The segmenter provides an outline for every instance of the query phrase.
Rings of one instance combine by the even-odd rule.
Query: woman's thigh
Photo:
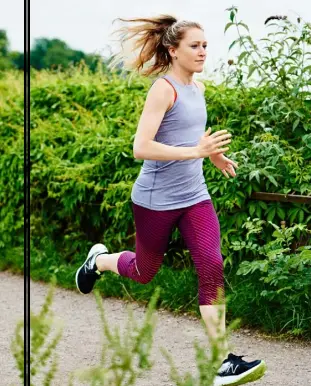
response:
[[[158,211],[152,210],[133,204],[133,210],[135,222],[136,234],[136,263],[138,271],[142,274],[151,267],[156,271],[162,263],[164,255],[167,249],[170,236],[174,226],[176,223],[180,215],[180,210],[174,210]]]
[[[188,248],[198,253],[200,248],[205,248],[217,250],[220,252],[220,245],[221,241],[220,236],[220,227],[218,218],[212,202],[211,200],[206,200],[187,208],[187,209],[180,218],[177,224],[186,243]]]

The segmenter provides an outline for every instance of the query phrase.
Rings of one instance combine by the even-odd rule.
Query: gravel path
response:
[[[53,311],[56,317],[64,322],[64,329],[63,336],[57,349],[60,358],[57,377],[52,384],[56,386],[63,386],[68,385],[68,374],[76,369],[96,365],[99,361],[101,350],[101,332],[96,330],[99,325],[99,316],[94,295],[81,295],[77,292],[57,288],[54,294]],[[239,355],[247,355],[246,361],[258,358],[266,359],[268,370],[264,378],[251,385],[296,386],[311,386],[311,343],[301,343],[277,342],[246,330],[240,330],[232,335],[231,342],[236,348],[235,352]],[[206,342],[205,334],[199,320],[186,316],[175,316],[165,310],[156,311],[157,321],[152,357],[156,362],[151,372],[144,378],[139,379],[136,386],[151,386],[174,385],[169,379],[169,366],[159,350],[161,346],[167,349],[172,355],[180,373],[191,372],[196,373],[194,362],[194,351],[192,343],[195,339]],[[1,289],[0,296],[0,360],[1,368],[0,386],[20,385],[15,363],[10,351],[10,344],[17,321],[23,318],[24,306],[24,279],[20,276],[13,275],[7,272],[0,272]],[[103,299],[105,314],[109,322],[123,329],[127,320],[127,305],[121,300],[111,299]],[[36,313],[40,310],[49,287],[43,283],[31,282],[31,303],[32,311]],[[142,320],[145,310],[134,302],[132,306],[137,319]],[[75,386],[81,385],[75,382]]]

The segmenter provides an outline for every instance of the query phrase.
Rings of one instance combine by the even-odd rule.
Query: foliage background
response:
[[[252,192],[272,192],[311,195],[311,138],[310,93],[303,87],[310,86],[310,67],[307,53],[310,46],[310,25],[282,20],[261,48],[247,35],[239,35],[234,44],[240,44],[242,51],[237,59],[228,65],[226,80],[219,86],[205,80],[208,123],[214,131],[226,128],[233,136],[229,157],[239,162],[238,177],[227,180],[207,159],[204,163],[204,175],[220,221],[222,236],[222,252],[225,262],[229,317],[241,317],[245,324],[261,327],[270,332],[284,332],[299,336],[311,337],[311,308],[310,205],[259,201],[251,199]],[[130,199],[131,189],[143,162],[133,158],[132,143],[150,80],[110,72],[101,66],[94,69],[82,63],[78,66],[70,65],[66,71],[31,70],[31,141],[30,146],[31,168],[31,273],[33,278],[47,280],[55,273],[60,284],[74,289],[74,272],[84,260],[88,249],[95,242],[105,242],[110,251],[135,250],[135,231]],[[22,270],[23,221],[24,199],[23,159],[24,155],[22,74],[15,70],[5,70],[0,81],[0,179],[2,188],[0,192],[0,246],[5,257],[0,264],[1,269]],[[146,301],[158,284],[164,289],[159,304],[172,310],[198,312],[196,278],[191,258],[178,232],[174,230],[162,268],[152,282],[144,286],[108,272],[98,287],[107,295]],[[237,20],[237,10],[233,7],[229,13],[230,21],[225,28],[248,28]],[[259,63],[258,52],[263,53]]]

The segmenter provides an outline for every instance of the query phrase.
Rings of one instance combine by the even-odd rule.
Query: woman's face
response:
[[[207,42],[205,38],[204,33],[201,29],[195,28],[189,28],[185,33],[184,38],[180,42],[178,48],[171,48],[170,52],[173,56],[173,63],[177,64],[186,70],[193,73],[196,72],[203,72],[204,63],[206,58],[206,52]],[[177,60],[174,58],[177,57]]]

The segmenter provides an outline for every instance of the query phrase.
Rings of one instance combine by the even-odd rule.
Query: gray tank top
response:
[[[162,161],[150,160],[144,160],[140,173],[133,186],[131,197],[132,201],[136,204],[149,209],[161,211],[181,208],[190,206],[207,199],[211,198],[208,192],[203,173],[203,158],[198,159]],[[207,120],[207,116],[205,99],[201,91],[196,84],[188,85],[181,85],[168,75],[161,77],[166,78],[175,88],[177,95],[176,101],[171,109],[165,113],[162,121],[154,140],[167,145],[174,146],[192,147],[197,145],[201,136],[204,134]]]

